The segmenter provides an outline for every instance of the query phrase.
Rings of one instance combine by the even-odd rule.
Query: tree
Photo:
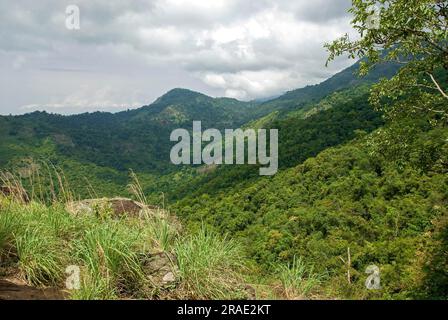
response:
[[[389,80],[384,79],[373,87],[370,101],[376,108],[381,109],[391,118],[406,115],[428,114],[438,119],[446,119],[448,115],[448,93],[447,89],[448,59],[448,1],[434,0],[353,0],[350,11],[354,16],[351,24],[360,36],[354,41],[347,34],[333,42],[325,45],[329,53],[328,63],[336,57],[347,54],[352,58],[359,58],[363,59],[360,70],[361,75],[365,74],[374,66],[379,63],[392,61],[403,65],[399,72]]]

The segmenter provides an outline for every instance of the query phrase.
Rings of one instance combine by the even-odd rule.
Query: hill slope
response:
[[[401,65],[388,63],[375,66],[368,75],[361,77],[357,75],[360,63],[358,62],[338,73],[319,84],[305,87],[288,92],[277,98],[261,104],[255,108],[255,114],[257,118],[278,110],[283,116],[292,110],[301,108],[311,103],[316,103],[328,95],[337,91],[355,87],[364,84],[371,84],[375,83],[382,78],[389,78],[396,74]]]
[[[448,295],[448,278],[446,273],[448,216],[448,129],[442,126],[433,128],[424,120],[417,122],[413,120],[385,127],[340,147],[326,149],[315,158],[310,158],[302,164],[279,173],[275,177],[257,179],[247,184],[238,184],[232,188],[187,196],[171,208],[194,230],[204,222],[222,233],[228,233],[244,242],[249,255],[266,270],[271,270],[272,263],[292,260],[294,256],[299,256],[313,264],[316,271],[325,275],[327,292],[344,298],[438,298],[445,299]],[[373,263],[381,269],[381,290],[371,291],[365,290],[365,269]],[[347,268],[340,258],[347,259],[348,247],[351,253],[351,286],[346,281]],[[386,139],[391,145],[383,145]]]
[[[355,84],[369,83],[380,76],[387,76],[396,69],[391,65],[377,71],[375,75],[361,80],[354,75],[355,65],[319,85],[293,91],[267,103],[245,102],[227,98],[214,98],[185,89],[173,89],[150,105],[134,110],[125,111],[114,114],[99,112],[68,116],[36,112],[20,116],[0,117],[0,168],[21,166],[31,158],[38,161],[42,159],[64,168],[67,173],[76,179],[75,186],[80,194],[86,194],[85,184],[75,178],[81,176],[93,181],[101,194],[121,193],[127,179],[127,170],[132,169],[147,176],[143,179],[155,188],[159,177],[168,173],[178,172],[180,168],[170,164],[169,155],[172,144],[168,139],[172,130],[179,127],[190,128],[193,120],[203,121],[203,127],[223,128],[235,128],[263,122],[264,117],[274,110],[280,117],[271,117],[269,122],[287,115],[299,116],[310,115],[310,110],[316,110],[316,104],[325,96],[338,89],[347,88]],[[337,139],[322,146],[333,145],[342,141]],[[355,124],[354,129],[369,129]],[[306,139],[314,139],[315,133]],[[312,155],[321,150],[318,147]],[[288,151],[288,157],[295,156]],[[330,102],[335,105],[341,102]],[[285,143],[296,143],[289,140]]]
[[[41,148],[45,145],[51,146],[55,155],[68,157],[77,161],[122,171],[131,168],[141,171],[160,173],[174,169],[170,164],[169,157],[170,142],[169,137],[172,130],[179,127],[191,127],[193,120],[203,121],[205,126],[213,126],[218,128],[231,127],[237,127],[248,120],[247,111],[253,104],[225,98],[212,98],[202,94],[183,89],[174,89],[150,105],[136,110],[122,112],[114,114],[100,112],[83,114],[71,116],[63,116],[41,112],[37,112],[21,116],[9,117],[1,117],[0,164],[4,166],[12,160],[17,160],[24,157],[37,157],[42,156]]]

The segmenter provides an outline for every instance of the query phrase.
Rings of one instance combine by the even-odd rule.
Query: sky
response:
[[[322,45],[347,33],[351,33],[349,7],[352,0],[144,0],[121,1],[117,0],[1,0],[0,5],[0,114],[20,114],[40,110],[54,113],[69,114],[96,111],[116,111],[136,108],[150,103],[172,88],[186,88],[214,96],[225,96],[247,101],[279,95],[286,91],[321,82],[354,62],[341,57],[325,68],[327,53]],[[75,4],[80,11],[80,23],[78,31],[66,27],[66,7]]]

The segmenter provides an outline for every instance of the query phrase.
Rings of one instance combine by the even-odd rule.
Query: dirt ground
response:
[[[50,288],[48,289],[41,289],[25,285],[18,280],[13,278],[4,278],[0,280],[0,300],[60,300],[64,299],[64,295],[62,291],[55,289]]]

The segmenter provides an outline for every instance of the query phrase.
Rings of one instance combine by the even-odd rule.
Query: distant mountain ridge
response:
[[[171,146],[169,138],[173,129],[178,128],[190,129],[193,121],[202,121],[203,128],[215,128],[219,129],[243,127],[249,123],[264,122],[260,120],[276,111],[276,117],[272,117],[272,121],[284,115],[299,111],[307,106],[312,106],[323,98],[336,91],[372,83],[382,77],[387,77],[396,72],[398,66],[390,65],[380,66],[365,78],[359,78],[354,74],[359,64],[357,63],[318,85],[310,86],[292,91],[272,100],[264,102],[244,102],[230,98],[214,98],[201,93],[185,89],[177,88],[169,91],[151,104],[140,108],[116,113],[100,112],[86,113],[68,116],[38,112],[17,116],[0,116],[0,168],[13,165],[25,158],[46,158],[57,164],[70,162],[81,163],[84,167],[91,165],[124,173],[129,169],[158,175],[179,170],[170,162],[169,155]]]
[[[402,67],[398,64],[390,63],[380,64],[374,67],[369,74],[363,77],[358,76],[357,73],[360,65],[359,61],[351,66],[334,75],[328,79],[318,84],[304,87],[287,92],[275,99],[262,103],[256,108],[255,117],[261,117],[275,111],[289,111],[300,107],[312,102],[316,102],[333,92],[364,84],[371,84],[376,82],[382,78],[390,78]]]

